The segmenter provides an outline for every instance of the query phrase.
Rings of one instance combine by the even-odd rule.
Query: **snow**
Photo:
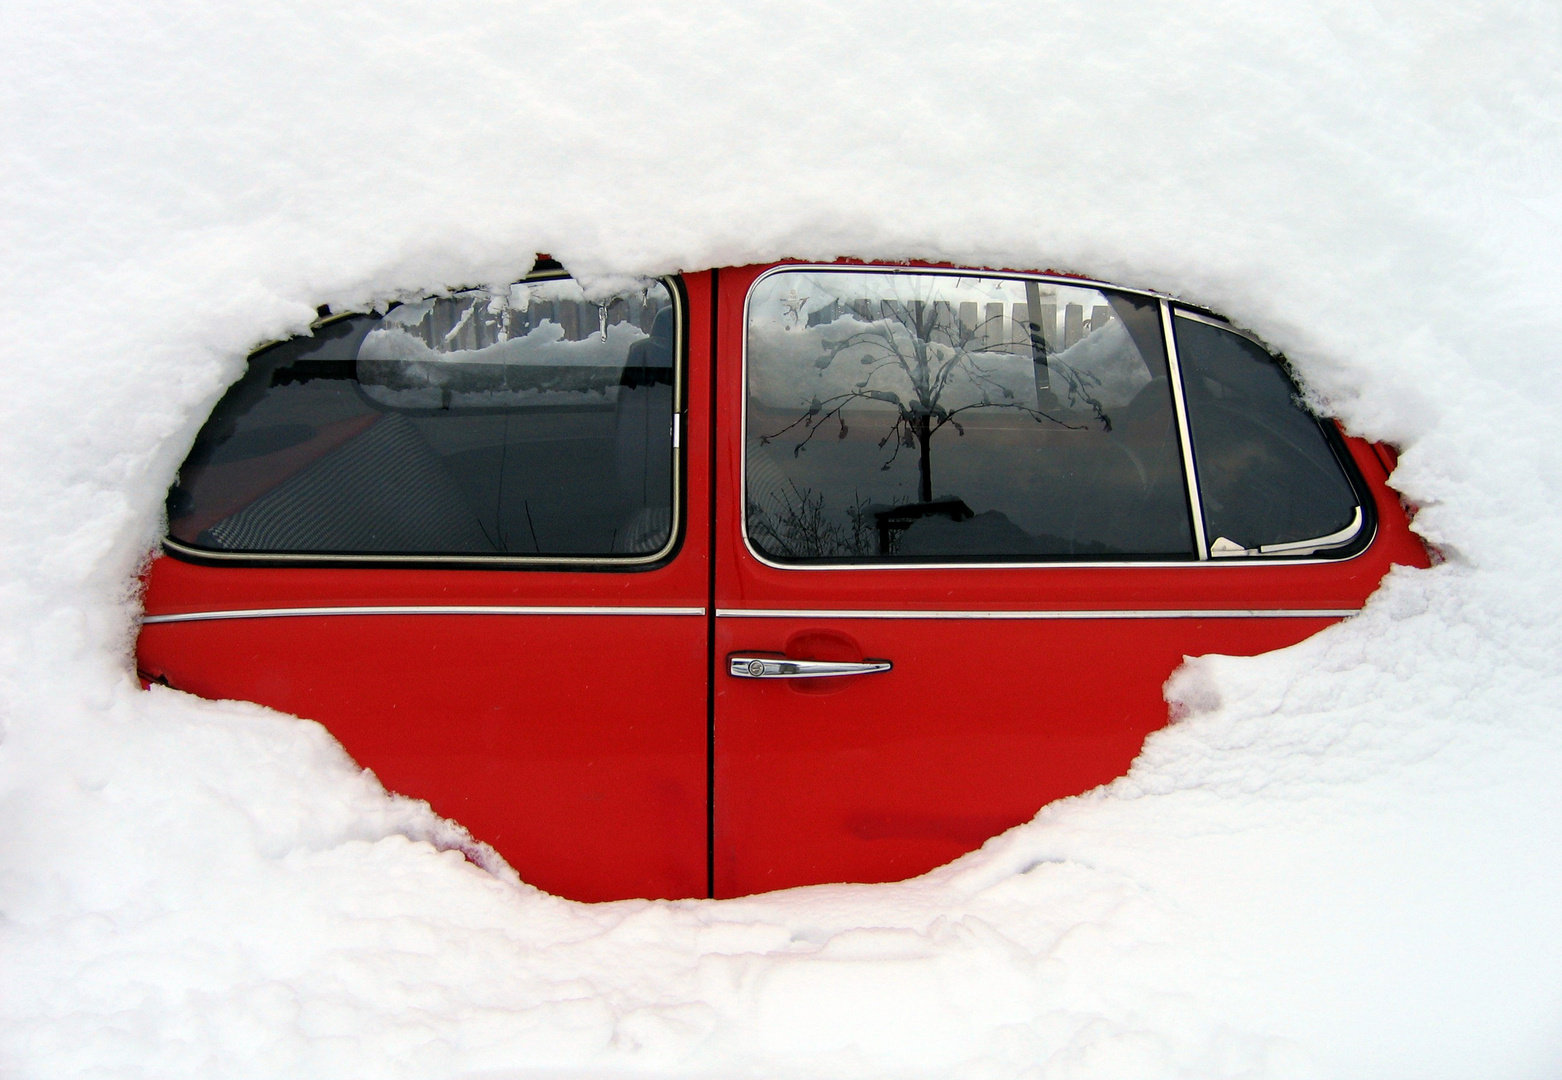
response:
[[[4,83],[0,554],[0,1071],[16,1076],[451,1077],[1541,1077],[1562,1072],[1562,489],[1562,308],[1552,292],[1562,268],[1562,11],[1547,3],[848,4],[138,4],[12,5],[0,49]],[[464,860],[456,827],[379,788],[316,726],[250,706],[138,689],[131,676],[136,570],[159,536],[161,498],[203,417],[252,346],[304,329],[321,303],[344,307],[511,281],[547,251],[600,292],[640,276],[777,258],[907,258],[1062,269],[1172,293],[1221,311],[1286,351],[1316,397],[1356,432],[1404,447],[1395,480],[1445,560],[1431,571],[1395,571],[1361,616],[1280,654],[1192,659],[1168,685],[1175,717],[1119,783],[1064,803],[924,879],[714,902],[570,904]]]

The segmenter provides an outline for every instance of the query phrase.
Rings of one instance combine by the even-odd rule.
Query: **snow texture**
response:
[[[1562,1074],[1562,307],[1562,8],[1547,2],[839,4],[153,3],[8,4],[0,46],[3,248],[0,480],[0,1072],[17,1077],[1447,1077],[1541,1077]],[[138,689],[131,673],[136,571],[159,537],[161,498],[205,414],[255,345],[305,329],[315,310],[515,280],[543,250],[601,290],[639,275],[790,257],[908,258],[1068,270],[1173,293],[1220,310],[1286,351],[1324,405],[1357,432],[1405,448],[1395,480],[1445,561],[1431,570],[1392,573],[1361,616],[1275,655],[1190,660],[1167,690],[1178,722],[1151,739],[1126,779],[1057,806],[952,865],[902,885],[821,887],[736,901],[575,905],[477,868],[452,849],[456,828],[377,787],[318,726],[255,707]]]

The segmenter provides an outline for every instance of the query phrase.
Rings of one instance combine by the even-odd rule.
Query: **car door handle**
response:
[[[791,659],[768,656],[731,655],[729,659],[729,672],[732,676],[747,678],[813,678],[847,676],[890,671],[893,665],[888,660],[870,660],[854,662]]]

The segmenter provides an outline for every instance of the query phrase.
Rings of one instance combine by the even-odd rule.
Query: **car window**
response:
[[[847,561],[930,562],[1001,560],[1192,558],[1196,556],[1157,300],[1054,281],[956,273],[789,268],[765,275],[751,289],[746,314],[745,519],[748,540],[759,555],[781,562]]]
[[[1206,532],[1212,557],[1273,554],[1297,555],[1347,547],[1363,533],[1363,519],[1357,496],[1320,423],[1298,401],[1296,389],[1279,361],[1251,338],[1180,311],[1173,321]]]
[[[175,543],[208,552],[288,555],[510,557],[628,560],[654,558],[670,546],[675,526],[673,421],[680,335],[675,293],[662,282],[593,301],[569,278],[553,278],[402,304],[384,314],[348,316],[251,356],[248,372],[225,394],[197,439],[169,499],[169,536]]]

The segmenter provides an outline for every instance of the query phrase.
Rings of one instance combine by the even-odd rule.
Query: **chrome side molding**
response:
[[[222,620],[300,617],[401,615],[599,616],[704,616],[707,610],[701,607],[639,606],[517,606],[493,605],[354,605],[321,607],[284,607],[256,609],[215,610],[146,615],[141,620],[142,625]]]

